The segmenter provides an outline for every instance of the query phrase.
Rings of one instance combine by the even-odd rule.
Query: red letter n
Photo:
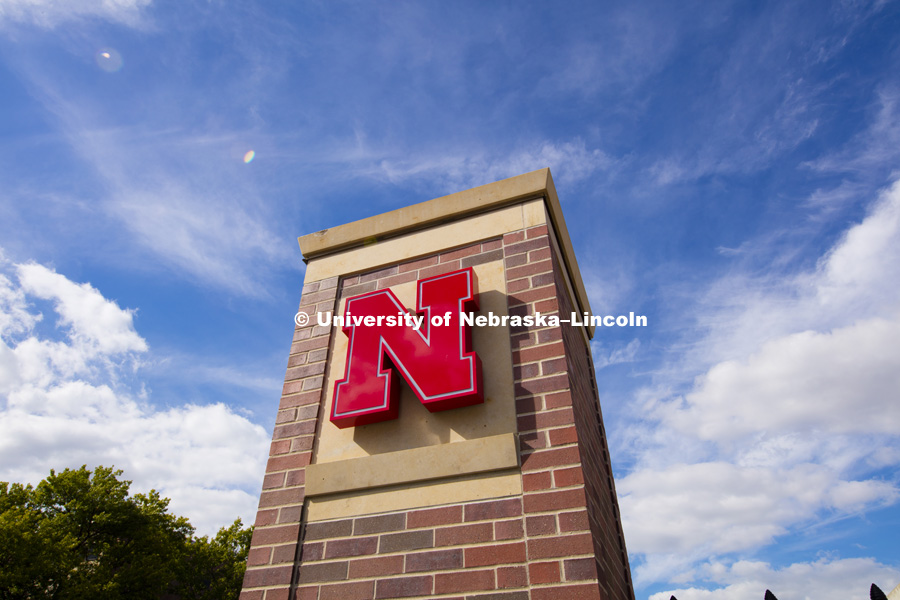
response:
[[[425,317],[418,331],[402,321],[407,312],[389,288],[353,297],[346,301],[343,331],[349,337],[345,377],[335,383],[330,421],[342,428],[397,418],[400,384],[398,372],[429,411],[433,412],[483,403],[480,361],[471,345],[471,327],[460,320],[460,313],[477,311],[477,282],[472,267],[417,281],[416,317]],[[372,323],[382,318],[382,326],[366,326],[363,322],[367,316]]]

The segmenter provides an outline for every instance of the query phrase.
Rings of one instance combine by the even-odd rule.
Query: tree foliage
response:
[[[0,482],[0,600],[40,599],[160,599],[203,600],[238,598],[252,529],[243,527],[239,519],[212,538],[196,537],[188,520],[168,513],[168,500],[155,492],[129,495],[130,481],[118,479],[123,472],[100,466],[92,471],[83,466],[77,470],[54,471],[36,486]]]

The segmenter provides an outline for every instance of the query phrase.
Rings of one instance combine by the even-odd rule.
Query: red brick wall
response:
[[[381,599],[447,595],[510,600],[526,600],[527,575],[521,497],[405,511],[310,523],[305,528],[297,599]]]
[[[570,312],[546,228],[542,226],[368,273],[307,284],[299,308],[311,315],[311,324],[295,332],[241,600],[306,600],[429,597],[490,600],[628,599],[633,598],[589,353],[578,331],[570,327],[522,328],[511,331],[524,494],[515,497],[309,523],[301,530],[304,472],[312,454],[314,433],[324,397],[322,382],[331,329],[314,325],[316,312],[334,311],[341,298],[487,262],[504,260],[510,314]]]
[[[623,600],[634,599],[618,511],[589,350],[580,329],[564,324],[558,327],[526,328],[511,332],[524,491],[524,504],[532,599],[591,598]],[[546,226],[504,235],[504,252],[510,314],[557,314],[568,320],[572,308],[558,258],[549,239]],[[568,554],[548,562],[542,556],[548,545],[566,549]]]
[[[606,439],[591,353],[584,336],[579,328],[566,326],[562,329],[571,398],[583,473],[599,583],[607,598],[633,598],[630,569],[626,551]],[[554,252],[554,265],[561,316],[568,319],[574,308],[562,286],[561,264]]]

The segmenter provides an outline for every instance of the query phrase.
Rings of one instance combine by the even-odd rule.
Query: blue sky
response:
[[[900,2],[791,2],[224,2],[212,0],[0,0],[0,480],[39,481],[53,468],[114,463],[141,489],[157,488],[205,534],[241,515],[252,521],[303,276],[296,236],[543,167],[551,167],[595,314],[646,313],[647,329],[600,329],[592,345],[638,599],[759,599],[767,586],[781,598],[864,599],[872,581],[887,591],[900,582],[900,479],[900,34]]]

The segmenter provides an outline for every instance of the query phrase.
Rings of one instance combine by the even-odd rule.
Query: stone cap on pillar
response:
[[[535,171],[413,205],[364,219],[315,232],[298,238],[300,248],[306,263],[351,249],[374,244],[403,235],[530,200],[543,199],[560,250],[567,276],[572,285],[579,312],[591,313],[590,304],[549,168],[544,168]],[[593,336],[593,327],[587,327],[588,334]]]

